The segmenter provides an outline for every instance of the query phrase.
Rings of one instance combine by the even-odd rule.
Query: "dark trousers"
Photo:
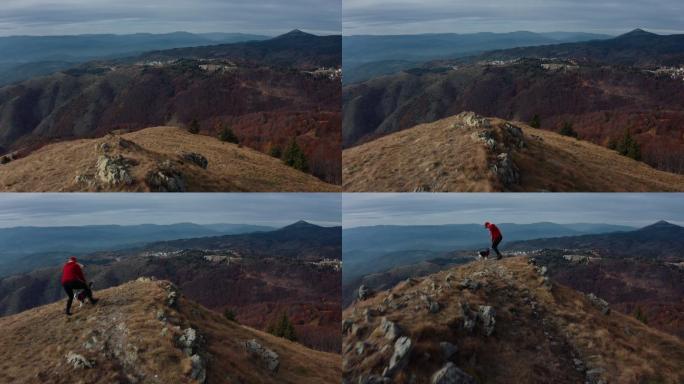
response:
[[[79,281],[75,281],[71,282],[68,282],[62,285],[68,297],[66,308],[66,312],[69,313],[71,309],[74,294],[74,290],[83,290],[87,298],[92,302],[93,298],[92,296],[92,292],[90,288],[85,282]]]
[[[491,248],[496,252],[497,256],[497,258],[501,258],[502,256],[498,249],[498,246],[502,240],[502,236],[500,236],[492,240],[492,244]]]

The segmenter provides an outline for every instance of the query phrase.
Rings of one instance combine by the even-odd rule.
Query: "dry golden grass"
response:
[[[542,279],[523,256],[496,261],[475,262],[410,282],[402,282],[389,291],[381,292],[366,301],[358,302],[344,311],[343,317],[364,325],[363,313],[366,308],[372,311],[383,308],[388,319],[396,322],[413,341],[414,347],[408,367],[402,374],[394,378],[394,383],[427,383],[431,375],[443,365],[438,342],[447,341],[457,344],[459,351],[455,364],[482,383],[584,383],[584,373],[576,371],[573,359],[578,357],[589,367],[603,370],[601,376],[610,383],[680,383],[684,381],[684,342],[675,336],[650,328],[631,317],[614,311],[605,316],[582,294],[567,287],[555,285],[551,291],[543,287]],[[393,350],[368,347],[371,353],[359,356],[349,348],[362,339],[380,347],[387,343],[377,329],[382,315],[376,314],[361,337],[345,335],[343,349],[348,362],[344,369],[344,376],[349,379],[373,373],[380,375]],[[477,330],[472,335],[460,328],[463,319],[459,304],[466,301],[474,311],[480,305],[491,305],[496,311],[495,333],[487,338]],[[456,285],[466,277],[475,277],[484,284],[476,291],[457,289]],[[421,294],[426,294],[438,302],[442,308],[437,314],[429,313],[420,299]],[[392,294],[395,302],[408,301],[403,309],[391,309],[384,301]],[[450,284],[445,281],[448,274],[454,277]],[[434,281],[438,289],[431,288]],[[409,380],[414,373],[417,379]],[[534,310],[529,300],[535,303]]]
[[[144,191],[148,189],[142,181],[145,175],[159,163],[168,159],[176,161],[183,152],[195,152],[207,157],[208,165],[206,170],[187,162],[178,166],[185,177],[188,191],[202,192],[235,191],[309,191],[313,192],[340,191],[339,187],[324,182],[311,175],[303,173],[285,165],[279,160],[254,150],[202,135],[194,135],[176,127],[154,127],[130,133],[122,134],[121,138],[134,142],[138,146],[124,149],[113,144],[110,154],[120,154],[137,162],[130,170],[135,182],[129,186],[114,188],[103,186],[89,186],[75,181],[76,175],[95,175],[98,156],[103,152],[97,146],[103,143],[116,143],[119,135],[109,135],[96,139],[84,139],[48,145],[22,158],[0,167],[0,191],[40,192],[45,191]]]
[[[487,160],[492,158],[483,145],[472,140],[470,135],[479,129],[461,126],[454,127],[454,123],[460,122],[458,115],[434,122],[416,126],[343,151],[343,190],[348,191],[413,191],[426,184],[434,192],[555,191],[617,192],[622,191],[684,191],[684,176],[657,170],[645,164],[620,155],[609,149],[552,132],[532,128],[524,124],[515,122],[524,132],[527,148],[512,151],[514,163],[518,166],[521,176],[520,185],[505,189],[493,178]],[[500,135],[501,127],[505,121],[500,119],[491,119],[496,132]]]
[[[380,138],[371,142],[343,151],[343,190],[351,192],[359,191],[376,192],[411,192],[426,185],[433,191],[461,191],[465,192],[480,191],[493,192],[491,175],[487,171],[487,154],[483,146],[474,144],[470,136],[471,131],[453,127],[457,117],[452,117],[429,124],[424,124]]]
[[[95,293],[102,300],[95,306],[75,307],[73,316],[69,319],[63,314],[64,301],[41,307],[0,319],[0,383],[132,383],[131,375],[137,376],[138,382],[151,383],[193,383],[188,374],[191,364],[189,358],[174,344],[179,332],[171,323],[180,325],[180,329],[193,326],[206,340],[205,347],[209,355],[207,383],[326,383],[339,382],[341,375],[341,356],[311,350],[302,346],[226,320],[219,315],[181,297],[176,310],[165,305],[167,292],[162,288],[167,282],[147,282],[136,281]],[[252,338],[280,355],[280,368],[277,373],[270,373],[246,353],[243,342]],[[96,362],[93,369],[76,369],[66,364],[65,356],[70,350]],[[169,320],[168,334],[161,334],[165,324],[156,318],[161,309]],[[96,347],[88,349],[85,344],[95,336],[97,340]]]

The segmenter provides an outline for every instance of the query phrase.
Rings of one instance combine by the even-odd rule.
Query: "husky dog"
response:
[[[489,248],[478,252],[479,259],[488,259],[490,252]]]
[[[74,299],[78,301],[79,303],[79,308],[83,306],[85,304],[86,294],[84,290],[81,290],[74,293]],[[92,289],[93,282],[89,282],[88,285],[89,288]]]

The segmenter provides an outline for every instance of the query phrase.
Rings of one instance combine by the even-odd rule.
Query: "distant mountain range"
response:
[[[553,237],[515,242],[507,245],[507,249],[514,250],[527,250],[543,248],[593,249],[598,251],[605,257],[627,257],[647,259],[668,259],[681,260],[683,256],[682,249],[684,249],[684,227],[664,221],[659,222],[636,230],[602,234],[588,234],[577,236]]]
[[[342,40],[344,55],[343,59],[345,71],[343,80],[346,84],[366,80],[376,76],[395,72],[417,66],[422,62],[438,59],[454,58],[474,55],[490,50],[529,46],[546,45],[568,42],[609,39],[609,35],[573,32],[536,33],[525,31],[506,33],[485,33],[462,34],[451,33],[404,35],[362,35],[344,36]]]
[[[21,273],[37,268],[60,264],[70,254],[80,255],[91,252],[112,250],[138,246],[159,241],[186,238],[215,236],[223,234],[234,234],[269,231],[275,228],[264,226],[237,224],[223,224],[201,225],[190,223],[181,223],[168,225],[157,225],[153,224],[122,226],[116,225],[103,225],[56,227],[24,227],[0,228],[0,276]]]
[[[18,36],[0,37],[0,86],[71,67],[83,62],[99,59],[110,59],[138,54],[148,51],[184,47],[234,43],[248,41],[267,40],[269,36],[237,33],[202,33],[174,32],[176,33],[158,34],[141,33],[124,35],[102,34],[59,36]]]
[[[672,67],[684,66],[684,35],[658,35],[641,31],[636,31],[612,39],[508,49],[453,60],[437,60],[393,75],[376,78],[343,87],[343,145],[351,147],[388,134],[469,111],[485,116],[527,122],[537,115],[541,128],[558,132],[569,123],[580,139],[608,147],[623,138],[628,130],[641,147],[641,160],[658,169],[678,173],[684,172],[684,141],[678,133],[684,122],[684,80]]]

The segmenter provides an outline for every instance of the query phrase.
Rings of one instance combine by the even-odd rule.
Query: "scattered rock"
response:
[[[521,149],[525,147],[525,142],[524,135],[522,129],[514,125],[507,121],[503,126],[504,130],[512,140],[514,143],[514,145]]]
[[[152,192],[186,192],[186,184],[182,174],[173,166],[171,162],[167,160],[160,164],[156,169],[149,171],[145,177],[146,184]]]
[[[482,324],[482,331],[485,336],[490,336],[494,331],[496,321],[495,318],[496,311],[490,306],[479,306],[478,317]]]
[[[201,384],[206,381],[206,367],[203,358],[197,354],[195,354],[190,357],[191,361],[191,369],[190,378],[197,381]]]
[[[93,176],[84,174],[79,174],[74,178],[74,182],[78,184],[82,184],[84,185],[91,186],[95,185],[95,180]]]
[[[391,382],[390,378],[379,376],[381,375],[372,375],[365,377],[361,377],[359,380],[359,384],[390,384]]]
[[[394,345],[394,351],[392,355],[388,366],[382,376],[389,377],[393,376],[396,372],[404,367],[408,363],[409,357],[413,347],[411,339],[405,336],[402,336],[397,339]]]
[[[167,318],[166,319],[166,315],[163,309],[159,309],[156,313],[156,319],[163,322],[166,322]]]
[[[504,186],[509,187],[513,185],[519,184],[520,180],[520,175],[519,171],[517,167],[513,162],[510,155],[507,153],[500,153],[496,159],[496,163],[492,165],[492,170],[497,176],[499,180]]]
[[[183,330],[182,334],[178,337],[177,342],[180,348],[183,350],[186,355],[191,356],[195,354],[199,341],[198,335],[196,330],[190,327]]]
[[[384,335],[387,340],[394,341],[400,336],[401,332],[400,328],[393,322],[389,320],[385,317],[383,317],[379,328]]]
[[[357,355],[363,355],[364,352],[367,345],[366,343],[367,342],[359,341],[355,343],[355,348]]]
[[[440,307],[439,303],[435,301],[431,301],[429,304],[428,308],[430,313],[435,313],[439,312],[440,308]]]
[[[470,279],[471,278],[465,278],[465,279],[461,281],[458,285],[459,289],[467,289],[472,291],[476,291],[480,288],[480,284],[478,281]]]
[[[351,329],[353,325],[353,321],[352,321],[349,319],[344,319],[342,323],[342,331],[344,334],[348,333]]]
[[[466,303],[461,303],[461,311],[462,323],[462,327],[466,332],[470,333],[474,330],[476,323],[476,319],[473,315],[468,304]]]
[[[476,382],[473,377],[470,376],[457,367],[453,362],[447,362],[444,367],[443,367],[432,375],[430,383],[433,384],[475,384]]]
[[[83,356],[79,354],[72,352],[67,352],[66,358],[67,364],[71,365],[74,369],[78,369],[93,368],[94,366],[94,362],[87,359]]]
[[[366,300],[370,295],[370,289],[364,285],[361,285],[358,290],[357,296],[359,300]]]
[[[245,348],[248,353],[254,357],[258,358],[262,364],[270,371],[274,373],[278,371],[280,365],[278,353],[264,347],[255,340],[257,339],[251,339],[245,343]]]
[[[179,295],[176,289],[170,289],[168,292],[167,296],[167,300],[166,302],[168,306],[173,308],[176,307],[178,300]]]
[[[594,294],[590,292],[587,296],[591,303],[600,309],[603,314],[606,315],[610,314],[610,308],[608,302],[598,297]]]
[[[97,175],[98,179],[107,184],[112,186],[125,185],[129,185],[133,182],[133,178],[129,173],[129,167],[134,163],[120,155],[114,156],[102,155],[98,157],[97,166]]]
[[[479,131],[471,133],[471,138],[475,141],[483,143],[490,151],[496,149],[497,143],[491,131],[483,130],[484,131]]]
[[[357,337],[360,337],[366,332],[367,328],[366,326],[357,324],[353,324],[351,330],[351,334]]]
[[[202,155],[198,153],[192,152],[188,152],[190,153],[183,153],[181,156],[182,159],[192,163],[204,169],[206,169],[208,165],[208,160]]]
[[[19,158],[19,154],[16,152],[11,152],[13,153],[9,153],[2,156],[0,156],[0,165],[8,164],[9,163]]]
[[[470,127],[490,127],[489,120],[473,112],[468,111],[466,112],[462,112],[458,116],[465,126]]]
[[[458,352],[458,347],[455,345],[449,342],[443,341],[445,342],[440,342],[440,348],[442,352],[442,354],[445,360],[451,360]]]

